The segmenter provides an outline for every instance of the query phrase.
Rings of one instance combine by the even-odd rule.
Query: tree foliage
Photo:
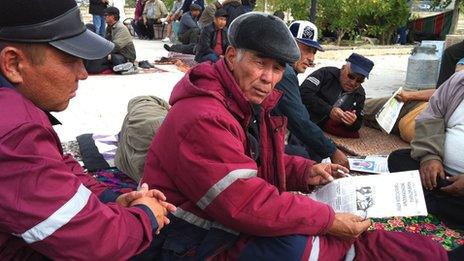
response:
[[[410,15],[410,9],[405,0],[375,0],[371,1],[364,1],[363,7],[361,8],[363,11],[360,17],[360,25],[362,29],[362,34],[376,37],[380,39],[381,44],[389,44],[392,36],[396,29],[400,27],[405,26]]]
[[[352,33],[358,24],[360,9],[359,11],[360,2],[365,2],[362,0],[326,0],[322,1],[319,1],[318,14],[318,24],[321,30],[325,28],[337,33],[337,44],[339,45],[343,37],[348,33]]]

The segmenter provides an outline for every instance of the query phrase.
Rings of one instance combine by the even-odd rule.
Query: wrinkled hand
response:
[[[406,102],[411,100],[411,93],[413,93],[409,91],[405,91],[403,90],[399,92],[395,97],[398,101],[402,102]]]
[[[453,183],[445,187],[442,187],[441,190],[454,196],[464,196],[464,175],[460,174],[462,175],[453,176],[448,178],[448,181],[454,182]]]
[[[149,190],[147,183],[143,183],[138,191],[129,192],[121,195],[116,199],[116,203],[122,206],[127,207],[142,204],[150,208],[156,219],[158,224],[158,229],[156,233],[159,234],[159,231],[166,225],[170,223],[170,220],[166,216],[168,212],[172,212],[176,211],[176,207],[170,203],[166,202],[166,197],[161,191],[154,189]]]
[[[155,198],[144,196],[144,197],[134,200],[131,204],[131,206],[140,205],[144,205],[150,209],[154,215],[158,224],[158,228],[155,234],[159,234],[160,230],[166,225],[170,223],[170,221],[167,217],[168,211],[166,205],[167,203],[159,200]]]
[[[337,164],[325,163],[314,164],[309,170],[309,172],[307,175],[307,184],[310,185],[321,185],[326,184],[334,180],[334,178],[339,178],[343,177],[343,175],[337,171],[339,170],[345,173],[347,173],[350,171],[348,169],[342,166]]]
[[[430,190],[434,189],[437,185],[437,178],[438,176],[443,179],[445,178],[445,175],[442,162],[438,160],[433,159],[425,162],[421,164],[420,169],[420,175],[422,184],[426,189]]]
[[[115,202],[120,205],[124,207],[129,207],[134,200],[144,197],[144,196],[151,197],[155,198],[161,201],[166,201],[166,198],[164,194],[160,191],[155,189],[151,190],[149,190],[147,183],[143,183],[138,191],[134,191],[120,195],[116,200]]]
[[[347,111],[343,112],[343,114],[341,120],[344,124],[350,126],[354,124],[357,119],[356,111],[355,110],[353,111]]]
[[[337,122],[341,122],[344,112],[343,110],[337,107],[333,107],[331,111],[329,116],[330,118],[331,119]]]
[[[341,165],[349,169],[349,163],[347,157],[341,150],[337,149],[336,149],[334,153],[330,158],[332,163]]]
[[[336,213],[334,221],[331,227],[329,228],[328,233],[332,235],[346,239],[354,239],[361,235],[365,231],[368,229],[371,224],[371,220],[367,219],[362,219],[364,218],[348,213]]]

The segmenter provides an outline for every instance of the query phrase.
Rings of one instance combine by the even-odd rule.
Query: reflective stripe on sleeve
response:
[[[344,260],[347,261],[353,261],[356,255],[355,250],[355,246],[353,245],[352,244],[346,255]]]
[[[56,211],[45,220],[23,233],[17,236],[21,237],[29,244],[31,244],[43,240],[65,225],[83,209],[87,203],[91,194],[91,191],[81,184],[76,192],[72,198],[63,205]]]
[[[203,210],[221,193],[237,180],[240,179],[245,179],[255,177],[257,176],[257,171],[252,169],[239,169],[232,171],[220,180],[208,190],[204,196],[196,203],[198,207]]]
[[[308,260],[311,261],[316,261],[319,259],[320,249],[320,240],[318,236],[314,236],[312,240],[312,246],[309,258]]]
[[[173,214],[174,216],[187,222],[198,227],[202,228],[206,230],[210,230],[212,228],[216,228],[227,232],[233,234],[237,235],[240,233],[224,226],[218,223],[209,221],[205,219],[199,217],[192,213],[182,209],[178,207],[176,211]]]

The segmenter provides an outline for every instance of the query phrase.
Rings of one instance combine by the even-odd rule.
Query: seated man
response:
[[[317,41],[317,29],[315,25],[307,21],[295,21],[289,26],[290,30],[298,45],[301,55],[300,59],[292,65],[287,63],[282,81],[277,84],[276,88],[283,92],[282,97],[273,112],[274,115],[282,115],[288,118],[288,128],[291,133],[289,141],[285,151],[289,154],[303,156],[319,162],[325,158],[330,157],[332,162],[348,167],[348,162],[344,153],[337,149],[334,143],[324,135],[320,128],[314,123],[310,119],[308,112],[302,102],[298,83],[297,73],[304,73],[306,69],[314,63],[314,57],[317,51],[323,51],[322,47]],[[298,146],[301,144],[296,139],[300,141],[304,147]]]
[[[288,192],[293,191],[309,192],[314,185],[325,184],[338,176],[338,170],[348,171],[338,164],[315,164],[310,160],[299,157],[285,155],[283,151],[286,126],[284,117],[269,115],[282,94],[273,90],[282,77],[286,63],[293,64],[299,59],[298,47],[284,22],[273,15],[251,12],[238,17],[227,31],[230,43],[224,58],[215,63],[203,63],[191,69],[175,87],[170,98],[172,106],[151,145],[147,157],[142,181],[166,191],[169,198],[179,206],[170,218],[171,222],[154,241],[156,255],[152,260],[168,260],[173,257],[183,257],[192,260],[208,260],[213,257],[217,260],[344,260],[382,260],[400,258],[404,259],[437,260],[446,260],[446,253],[442,246],[426,237],[414,234],[379,231],[364,232],[372,222],[347,213],[335,213],[330,206],[313,200],[309,196]],[[260,37],[256,37],[255,32],[260,32]]]
[[[74,0],[52,0],[0,1],[0,10],[9,10],[0,16],[0,123],[0,209],[0,260],[126,260],[146,249],[159,229],[169,222],[164,216],[167,210],[174,210],[173,206],[164,202],[165,198],[159,191],[149,190],[143,184],[141,191],[123,194],[115,193],[88,174],[71,155],[63,153],[59,138],[52,125],[60,122],[49,113],[65,110],[78,89],[78,81],[86,79],[88,75],[81,59],[96,59],[106,56],[113,49],[113,44],[86,29],[80,19],[79,10]]]
[[[173,5],[171,10],[167,17],[166,22],[167,23],[166,36],[164,39],[162,39],[163,42],[167,42],[171,41],[170,37],[171,37],[173,30],[172,31],[173,26],[173,22],[178,20],[181,18],[182,14],[182,7],[183,1],[181,0],[174,0]]]
[[[436,85],[430,89],[417,91],[410,91],[404,90],[399,93],[396,98],[405,103],[401,110],[397,120],[393,128],[391,133],[398,135],[407,142],[411,142],[415,135],[414,130],[414,119],[424,110],[427,105],[426,103],[434,93],[455,71],[461,70],[464,68],[458,68],[458,64],[461,59],[464,58],[464,40],[445,49],[443,53],[438,80]],[[390,97],[382,97],[384,98],[366,99],[365,108],[364,112],[366,125],[372,127],[380,129],[374,117]]]
[[[222,8],[222,2],[224,2],[224,0],[215,0],[206,6],[200,17],[198,22],[200,29],[202,29],[212,23],[213,23],[215,17],[215,13],[218,9]]]
[[[333,67],[325,67],[317,70],[307,77],[300,87],[302,100],[306,107],[310,115],[312,121],[319,125],[325,131],[341,137],[350,137],[354,138],[359,137],[358,130],[361,128],[363,116],[363,110],[365,98],[365,91],[361,85],[368,76],[374,65],[372,61],[358,54],[354,53],[346,60],[348,62],[340,69]]]
[[[143,12],[143,20],[145,25],[146,25],[148,36],[149,39],[154,39],[154,25],[157,24],[162,24],[161,18],[167,17],[168,13],[166,6],[161,0],[148,0],[145,5]]]
[[[180,27],[178,36],[178,40],[182,43],[181,44],[177,44],[170,46],[165,43],[164,47],[167,51],[171,51],[176,52],[188,54],[194,54],[194,49],[198,41],[199,36],[200,32],[200,29],[197,22],[201,11],[201,7],[196,4],[191,4],[189,12],[183,14],[180,23]]]
[[[461,152],[464,145],[464,87],[464,72],[457,72],[439,88],[431,98],[427,107],[416,119],[416,137],[411,143],[411,150],[400,150],[392,153],[389,158],[389,168],[390,172],[419,169],[423,186],[424,186],[427,206],[429,212],[442,218],[448,226],[464,229],[464,162]]]
[[[195,44],[198,42],[198,38],[200,31],[199,27],[197,21],[198,23],[199,16],[202,10],[200,6],[196,4],[192,4],[190,7],[190,11],[182,15],[182,17],[180,21],[180,25],[178,39],[182,44]]]
[[[226,29],[227,14],[224,9],[218,9],[214,15],[214,22],[202,29],[200,36],[199,41],[196,47],[196,52],[195,61],[200,62],[208,61],[215,62],[220,58],[222,58],[229,44],[227,37],[227,27]]]
[[[143,11],[147,0],[137,0],[135,9],[134,14],[134,18],[132,22],[131,23],[133,28],[139,39],[147,39],[148,37],[148,31],[143,19]]]
[[[110,55],[108,55],[108,59],[111,63],[112,67],[113,66],[121,65],[125,63],[129,63],[131,64],[135,61],[136,57],[136,50],[129,31],[125,25],[119,20],[119,10],[115,7],[108,7],[104,12],[107,25],[106,34],[106,39],[110,41],[114,44],[114,48]],[[125,68],[124,66],[123,70],[128,70],[131,68]],[[113,68],[113,70],[118,71]]]

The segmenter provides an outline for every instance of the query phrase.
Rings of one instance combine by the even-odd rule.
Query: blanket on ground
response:
[[[405,217],[379,218],[373,219],[373,223],[369,230],[380,229],[388,231],[397,231],[413,233],[418,233],[427,236],[443,245],[448,251],[464,244],[464,233],[459,231],[453,230],[449,228],[436,217],[431,215],[424,217]],[[137,188],[137,183],[116,168],[107,168],[88,173],[108,186],[114,191],[124,193],[131,191]],[[80,156],[79,148],[76,141],[63,143],[64,153],[70,153],[76,156]]]

